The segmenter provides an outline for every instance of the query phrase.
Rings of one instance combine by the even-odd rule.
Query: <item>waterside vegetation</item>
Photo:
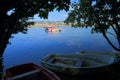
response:
[[[32,27],[42,27],[55,26],[57,27],[62,26],[71,26],[71,24],[67,24],[63,22],[65,21],[41,21],[37,22],[32,22],[35,23],[29,26]]]

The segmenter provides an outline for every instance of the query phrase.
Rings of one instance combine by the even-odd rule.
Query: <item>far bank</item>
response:
[[[42,21],[38,22],[34,22],[34,24],[29,27],[43,27],[54,26],[58,27],[63,26],[72,26],[69,24],[64,23],[64,21]]]

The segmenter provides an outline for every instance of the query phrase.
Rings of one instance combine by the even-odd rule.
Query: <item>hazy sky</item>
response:
[[[42,19],[37,16],[39,15],[35,15],[34,17],[34,21],[64,21],[67,16],[67,13],[69,12],[63,11],[57,12],[59,11],[54,10],[54,11],[49,13],[48,18],[49,19]]]
[[[55,10],[54,11],[49,13],[48,18],[49,19],[42,19],[37,16],[39,15],[35,15],[34,18],[33,22],[34,21],[63,21],[67,18],[68,14],[69,13],[65,11],[61,11],[59,12]],[[77,2],[79,0],[71,0],[71,2]]]

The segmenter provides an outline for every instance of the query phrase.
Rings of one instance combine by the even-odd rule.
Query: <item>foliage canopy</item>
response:
[[[13,33],[22,32],[26,33],[27,29],[27,25],[33,24],[33,22],[29,22],[27,21],[35,15],[35,14],[39,14],[39,17],[42,18],[47,18],[49,13],[50,12],[54,10],[55,8],[58,11],[62,10],[66,10],[66,12],[69,8],[70,0],[1,0],[0,3],[0,20],[1,18],[0,25],[0,52],[1,56],[0,57],[1,57],[8,43],[9,43],[9,39]],[[1,60],[3,58],[0,58],[0,59]]]
[[[18,30],[20,30],[20,31],[24,29],[23,27],[27,26],[25,25],[25,24],[28,19],[34,16],[34,14],[39,14],[39,17],[43,18],[47,18],[48,17],[48,13],[54,10],[55,9],[59,11],[65,9],[63,10],[68,10],[70,2],[70,0],[14,0],[16,1],[12,0],[1,0],[0,3],[0,19],[3,21],[0,23],[6,23],[10,25],[14,25],[13,24],[17,26],[15,26],[13,27],[16,28],[14,31],[16,32],[17,28]],[[20,27],[19,25],[19,28],[17,27],[18,23],[20,25],[21,24],[26,26],[24,26]],[[5,24],[1,25],[1,28],[3,25]],[[8,28],[8,25],[7,26]]]
[[[76,3],[73,3],[72,5],[72,9],[69,13],[69,15],[65,21],[66,23],[70,23],[73,25],[71,26],[77,27],[75,26],[84,27],[92,27],[92,32],[99,32],[103,34],[103,35],[107,40],[113,48],[120,51],[120,0],[80,0]],[[107,33],[108,33],[110,32],[107,32],[109,28],[112,28],[114,32],[114,33],[109,33],[113,35],[114,35],[114,36],[117,40],[119,45],[118,47],[114,45],[110,39],[108,38]]]
[[[16,33],[20,31],[25,33],[27,29],[27,25],[33,24],[34,23],[30,23],[29,24],[28,19],[33,17],[35,14],[39,14],[39,17],[42,18],[46,18],[48,17],[48,13],[54,10],[55,9],[59,11],[62,10],[66,10],[66,12],[69,8],[70,0],[0,0],[0,21],[1,19],[0,24],[0,78],[1,80],[2,68],[2,56],[7,45],[9,41],[9,39],[13,33]]]

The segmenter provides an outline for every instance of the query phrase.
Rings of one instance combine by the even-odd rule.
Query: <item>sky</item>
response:
[[[59,12],[55,10],[54,11],[49,13],[48,18],[49,19],[43,19],[39,18],[37,14],[35,16],[34,14],[34,19],[32,20],[29,21],[38,21],[36,22],[41,21],[63,21],[67,18],[68,14],[68,12],[64,11],[64,10]],[[71,3],[79,1],[77,0],[69,0],[71,1]]]
[[[38,21],[36,22],[41,21],[63,21],[67,18],[68,14],[69,13],[65,11],[61,11],[59,12],[55,10],[54,11],[49,13],[48,18],[49,19],[41,19],[40,16],[39,18],[37,14],[35,15],[34,16],[33,22],[34,21]]]

